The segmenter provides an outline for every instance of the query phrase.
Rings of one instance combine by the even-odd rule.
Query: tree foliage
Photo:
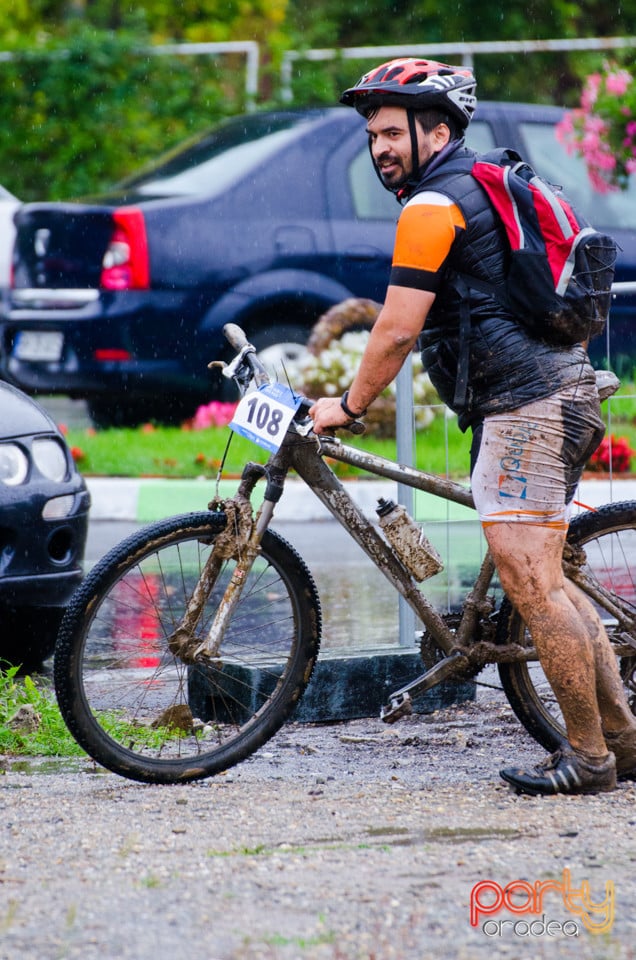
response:
[[[226,65],[225,69],[202,59],[187,62],[181,57],[148,56],[137,35],[96,32],[80,27],[64,38],[63,45],[50,43],[44,51],[26,51],[0,66],[0,96],[10,122],[0,125],[0,182],[22,199],[62,199],[91,193],[110,185],[161,152],[225,115],[240,111],[245,105],[242,86],[235,84],[230,67],[242,69],[240,63]]]
[[[592,0],[509,0],[505,7],[474,0],[372,0],[312,0],[138,0],[15,0],[0,5],[0,47],[14,57],[0,62],[0,93],[3,121],[0,125],[0,182],[23,199],[58,199],[90,194],[110,185],[173,145],[226,115],[244,110],[244,58],[150,56],[147,49],[155,43],[255,40],[260,44],[261,106],[278,102],[280,54],[286,49],[426,43],[636,34],[636,11]],[[578,101],[583,76],[602,64],[602,54],[477,57],[478,92],[482,98],[555,101],[571,106]],[[296,103],[335,103],[339,94],[375,61],[336,60],[326,64],[299,61],[294,71],[293,94]]]
[[[317,4],[308,4],[303,0],[290,0],[289,17],[302,48],[338,48],[363,46],[402,45],[520,40],[567,39],[596,36],[636,36],[636,7],[623,4],[617,8],[595,0],[510,0],[504,5],[473,0],[452,0],[441,4],[436,0],[349,0],[345,6],[338,0],[324,0]],[[474,59],[479,94],[482,98],[573,103],[580,92],[581,78],[603,60],[600,54],[569,54],[553,52],[521,56],[517,54],[479,55]],[[317,100],[332,100],[339,90],[351,85],[371,63],[339,60],[328,66],[302,63],[295,72],[294,91],[304,98],[312,90]]]

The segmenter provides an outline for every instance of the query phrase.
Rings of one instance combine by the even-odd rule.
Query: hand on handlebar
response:
[[[331,398],[323,397],[316,401],[310,409],[309,414],[313,421],[313,430],[317,435],[328,433],[335,428],[348,426],[353,422],[344,412],[340,403],[340,398]]]

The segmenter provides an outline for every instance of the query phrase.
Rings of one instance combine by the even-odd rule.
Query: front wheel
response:
[[[319,649],[321,621],[319,600],[311,575],[296,551],[274,532],[267,530],[217,654],[211,659],[188,666],[172,653],[168,641],[181,620],[204,565],[226,520],[221,514],[199,513],[170,518],[139,530],[110,551],[89,574],[73,598],[60,628],[54,667],[56,693],[64,720],[79,744],[100,764],[127,778],[153,783],[185,782],[216,774],[245,759],[272,737],[290,715],[309,681]],[[233,560],[225,560],[197,626],[197,636],[204,639],[236,565]]]
[[[571,523],[568,535],[568,542],[584,550],[585,560],[582,570],[592,583],[596,582],[614,594],[623,612],[623,620],[620,624],[615,616],[595,604],[611,642],[617,647],[622,646],[619,664],[628,701],[636,714],[636,501],[612,504],[578,516]],[[499,664],[499,673],[503,688],[514,712],[531,736],[549,751],[556,750],[566,737],[565,727],[557,701],[538,661],[524,663]],[[498,623],[498,642],[531,646],[532,642],[521,617],[506,598],[502,603]],[[631,642],[635,654],[624,655]]]

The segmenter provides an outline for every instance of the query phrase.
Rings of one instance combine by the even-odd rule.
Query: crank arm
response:
[[[466,664],[466,658],[461,652],[455,651],[422,675],[407,685],[390,695],[389,704],[382,708],[380,717],[383,722],[393,723],[402,717],[412,712],[411,701],[413,696],[419,695],[455,674],[459,663]]]

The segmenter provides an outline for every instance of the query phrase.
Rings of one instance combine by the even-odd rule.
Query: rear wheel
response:
[[[568,536],[568,542],[582,548],[586,557],[583,570],[587,576],[615,594],[623,612],[622,622],[602,608],[597,608],[611,641],[624,650],[634,644],[634,654],[618,656],[626,694],[632,710],[636,714],[636,501],[614,504],[580,515],[572,521]],[[550,751],[557,749],[567,735],[557,701],[538,661],[498,665],[503,688],[515,714],[532,737]],[[532,646],[525,624],[506,598],[501,607],[498,625],[498,642]]]
[[[60,709],[73,736],[96,761],[117,773],[135,780],[158,783],[184,782],[215,774],[245,759],[273,736],[295,708],[311,676],[320,643],[320,607],[315,585],[302,559],[279,535],[267,530],[217,655],[189,666],[171,652],[168,640],[181,620],[204,565],[226,520],[222,515],[203,513],[170,518],[138,531],[107,554],[77,590],[62,624],[55,656],[55,683]],[[197,628],[197,639],[204,640],[236,565],[233,560],[226,560],[208,598]]]

